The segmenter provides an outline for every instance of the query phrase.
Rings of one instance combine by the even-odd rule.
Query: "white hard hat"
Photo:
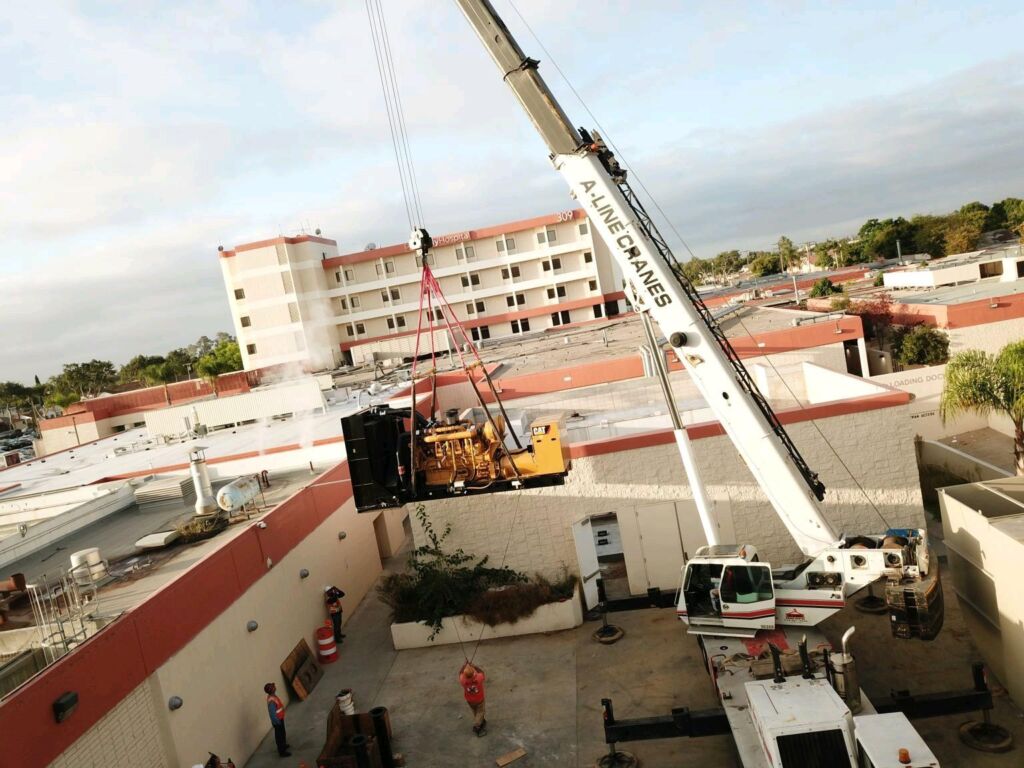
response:
[[[330,591],[333,588],[330,586],[324,586],[324,591],[325,593]]]

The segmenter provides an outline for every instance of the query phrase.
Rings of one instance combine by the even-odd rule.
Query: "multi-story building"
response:
[[[309,235],[247,244],[222,253],[222,270],[246,370],[291,362],[317,369],[413,355],[418,321],[421,268],[419,256],[403,244],[338,255],[335,241]],[[428,262],[455,314],[474,341],[543,332],[548,329],[617,315],[624,308],[623,278],[600,239],[594,239],[587,216],[579,209],[478,229],[436,236]],[[437,330],[435,342],[443,350],[446,333]]]

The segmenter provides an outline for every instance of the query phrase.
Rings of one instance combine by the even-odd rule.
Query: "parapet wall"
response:
[[[507,547],[507,565],[518,570],[556,575],[563,566],[578,574],[577,558],[572,537],[572,523],[583,518],[612,512],[634,521],[669,501],[678,510],[678,553],[661,551],[655,556],[650,545],[635,554],[637,567],[645,559],[648,573],[666,570],[650,562],[652,557],[672,558],[705,543],[693,509],[692,495],[670,430],[573,445],[573,466],[564,486],[429,502],[426,510],[435,528],[452,524],[451,544],[477,556],[490,555],[492,565],[500,563]],[[924,519],[906,394],[891,392],[875,396],[814,406],[780,415],[795,443],[828,487],[824,511],[836,531],[878,533],[895,526],[922,526]],[[714,507],[723,538],[756,545],[763,558],[782,563],[801,560],[799,551],[730,441],[717,423],[688,427],[702,477]],[[423,532],[413,519],[416,545],[423,543]],[[825,435],[840,455],[833,454],[821,434]],[[632,567],[626,541],[626,568]],[[641,549],[642,523],[636,544]],[[641,582],[630,574],[631,584]]]

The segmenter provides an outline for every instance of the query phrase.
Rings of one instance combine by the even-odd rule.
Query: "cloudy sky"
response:
[[[39,0],[0,8],[0,235],[0,380],[46,378],[67,362],[99,358],[122,362],[135,353],[159,353],[231,326],[215,249],[319,227],[345,251],[406,240],[407,229],[363,0],[252,2],[237,0],[99,2]],[[1024,196],[1024,4],[992,1],[966,10],[961,2],[752,3],[621,0],[518,0],[517,7],[697,255],[708,256],[728,247],[766,247],[784,233],[797,240],[849,232],[867,217],[945,211],[967,200]],[[564,183],[548,166],[545,150],[454,4],[432,0],[384,0],[428,228],[436,232],[466,229],[570,207]],[[591,122],[505,0],[494,0],[526,52],[536,57],[574,122]]]

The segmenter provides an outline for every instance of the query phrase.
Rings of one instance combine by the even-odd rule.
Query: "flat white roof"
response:
[[[213,431],[197,439],[163,444],[150,437],[144,428],[134,429],[12,467],[0,473],[0,489],[18,483],[19,487],[0,493],[0,502],[16,497],[92,484],[106,477],[131,474],[189,462],[188,453],[196,447],[205,447],[207,461],[256,451],[261,452],[289,445],[312,446],[315,441],[341,437],[340,418],[369,404],[365,392],[360,400],[352,399],[330,404],[324,413],[316,413],[281,420],[273,419],[253,424]],[[373,398],[374,402],[384,399],[387,395],[383,392]]]

